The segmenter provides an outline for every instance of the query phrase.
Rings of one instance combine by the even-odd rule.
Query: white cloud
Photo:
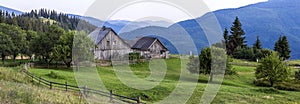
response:
[[[38,9],[42,8],[53,9],[60,12],[76,14],[81,15],[85,15],[87,10],[89,9],[89,7],[97,0],[0,0],[0,5],[15,9],[26,12],[28,12],[33,9]],[[161,8],[159,9],[155,9],[139,7],[141,8],[140,10],[130,9],[133,11],[127,10],[122,10],[124,11],[120,13],[122,14],[115,15],[114,19],[120,19],[135,20],[141,18],[143,15],[148,16],[152,14],[154,16],[161,16],[170,20],[177,21],[183,20],[188,18],[182,18],[184,17],[188,17],[183,14],[179,13],[181,11],[174,11],[175,13],[170,13],[171,8],[167,7],[167,6],[163,9],[162,5],[158,5],[156,6]],[[259,2],[268,1],[266,0],[203,0],[211,11],[227,8],[235,8]],[[135,12],[142,16],[133,15],[129,15],[125,13],[131,13],[129,12],[133,13]],[[104,1],[107,2],[113,2],[113,0],[109,1]],[[146,11],[148,12],[141,13],[141,11]],[[181,14],[176,16],[176,12],[177,13]],[[199,16],[203,15],[204,14],[199,14]],[[99,18],[102,19],[106,19],[104,18]]]

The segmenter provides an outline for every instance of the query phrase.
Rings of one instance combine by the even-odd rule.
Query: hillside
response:
[[[300,43],[300,27],[300,22],[298,18],[300,18],[300,11],[298,11],[300,8],[299,3],[300,5],[300,0],[269,0],[271,1],[260,3],[254,4],[239,8],[233,9],[227,9],[215,11],[211,13],[207,13],[207,14],[194,20],[188,20],[177,23],[167,28],[169,29],[154,27],[148,27],[140,29],[126,33],[121,34],[122,37],[126,37],[130,34],[130,38],[145,35],[149,33],[153,33],[153,31],[157,31],[162,32],[163,36],[170,35],[169,31],[177,35],[183,31],[176,29],[183,27],[191,36],[196,45],[197,45],[198,51],[203,47],[208,45],[206,38],[205,40],[205,35],[202,29],[199,29],[199,24],[198,26],[197,21],[201,22],[208,18],[212,18],[211,15],[214,14],[218,20],[223,30],[225,27],[230,28],[236,16],[239,16],[246,34],[248,44],[251,45],[255,42],[256,36],[260,36],[263,47],[273,49],[275,41],[277,40],[280,35],[286,35],[288,38],[292,52],[292,59],[300,59],[300,48],[296,45]],[[189,45],[186,42],[184,46]],[[198,43],[202,41],[202,44]],[[185,33],[181,35],[186,35]]]
[[[186,104],[198,104],[206,89],[209,75],[204,75],[196,76],[185,69],[187,64],[187,57],[181,57],[184,59],[174,58],[180,56],[172,55],[173,58],[168,59],[164,60],[167,67],[166,73],[162,80],[158,77],[151,76],[151,73],[162,72],[161,66],[156,66],[152,69],[150,69],[152,66],[158,64],[159,60],[152,60],[153,64],[149,66],[150,62],[142,63],[130,66],[131,70],[137,77],[122,77],[123,80],[134,80],[138,85],[143,86],[150,85],[159,81],[158,85],[151,89],[145,90],[139,90],[125,84],[120,79],[119,73],[127,73],[127,70],[118,70],[112,66],[106,67],[97,67],[97,72],[93,71],[87,71],[79,72],[83,75],[87,77],[89,75],[92,77],[91,73],[97,73],[101,79],[101,84],[99,85],[99,83],[95,84],[94,81],[87,82],[89,87],[97,89],[101,86],[105,86],[106,89],[110,89],[119,94],[134,98],[141,96],[143,101],[148,104],[158,103],[168,97],[173,99],[165,102],[164,103],[170,104],[184,104],[182,97],[183,98],[188,97]],[[247,104],[285,104],[287,103],[296,104],[300,103],[299,91],[291,91],[279,90],[275,88],[265,87],[259,87],[254,85],[253,82],[255,78],[255,68],[258,64],[255,62],[250,62],[242,60],[234,60],[232,64],[235,71],[237,71],[238,75],[226,75],[218,92],[212,103],[213,104],[234,104],[238,103]],[[49,80],[61,83],[65,83],[66,81],[70,84],[74,85],[83,84],[78,82],[78,78],[76,81],[76,74],[74,74],[73,70],[33,68],[28,70],[35,75],[40,76]],[[57,78],[49,77],[48,74],[52,71],[58,73],[63,78]],[[143,82],[139,82],[136,78],[143,78]],[[194,93],[190,96],[187,96],[190,90]],[[171,93],[175,94],[177,96],[170,96]],[[193,79],[199,77],[198,81]],[[195,88],[190,87],[195,85],[196,84]],[[292,71],[296,71],[293,68]],[[190,89],[189,91],[186,89]]]

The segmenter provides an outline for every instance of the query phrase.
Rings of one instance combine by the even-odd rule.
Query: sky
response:
[[[108,7],[104,7],[106,8],[110,7],[106,3],[114,4],[113,0],[105,0],[107,1],[99,0],[0,0],[0,5],[7,7],[25,12],[35,9],[45,8],[49,9],[53,9],[60,12],[80,15],[91,16],[103,20],[107,19],[114,20],[131,20],[131,21],[140,19],[148,17],[152,15],[157,18],[157,16],[163,18],[169,19],[171,21],[180,21],[184,19],[188,19],[192,17],[185,13],[183,13],[184,11],[162,3],[141,3],[124,7],[116,12],[116,8],[112,8],[112,11],[108,11],[110,12],[104,16],[99,14],[97,11],[93,12],[88,12],[92,10],[91,9],[92,5],[99,3],[99,7],[103,7],[100,2],[108,2],[103,4]],[[209,11],[213,11],[221,9],[230,8],[236,8],[247,5],[256,3],[261,2],[268,1],[266,0],[203,0],[204,4],[208,7]],[[208,11],[207,10],[203,13],[199,13],[195,16],[199,17]],[[108,14],[114,12],[116,14]],[[158,8],[153,10],[153,7]],[[170,11],[174,12],[173,15]],[[131,15],[130,13],[135,13]],[[134,14],[138,14],[139,15],[134,15]],[[150,12],[143,12],[148,11]],[[193,0],[196,1],[198,0]]]

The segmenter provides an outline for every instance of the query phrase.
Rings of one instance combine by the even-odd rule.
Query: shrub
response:
[[[51,72],[45,75],[49,77],[51,78],[58,79],[65,79],[65,77],[56,72],[52,71],[49,71]]]
[[[271,87],[270,83],[266,80],[262,79],[258,79],[260,80],[254,80],[253,82],[256,86],[267,87]]]
[[[188,68],[186,69],[188,69],[190,73],[199,73],[199,60],[196,56],[195,58],[193,54],[192,56],[189,57],[190,62],[186,65],[188,65]]]
[[[135,52],[131,53],[129,53],[129,59],[131,63],[141,63],[143,58],[140,54],[141,53]]]
[[[246,59],[252,61],[254,61],[256,58],[256,56],[254,52],[253,48],[242,48],[238,47],[233,53],[233,57],[239,59]]]
[[[255,74],[257,80],[258,79],[267,79],[272,87],[274,83],[279,83],[277,82],[285,81],[288,77],[290,75],[290,71],[289,68],[282,60],[278,55],[276,52],[275,52],[270,55],[262,59],[259,66],[257,66]]]

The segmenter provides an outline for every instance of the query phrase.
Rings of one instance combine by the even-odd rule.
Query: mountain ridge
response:
[[[193,40],[197,47],[199,54],[199,50],[209,45],[209,43],[201,44],[198,41],[207,42],[206,38],[205,40],[206,35],[203,31],[203,29],[199,29],[198,22],[203,22],[205,18],[212,18],[216,17],[221,27],[224,31],[224,28],[230,29],[231,26],[236,16],[238,16],[243,26],[242,26],[246,34],[246,38],[248,46],[252,46],[256,38],[256,36],[260,36],[263,47],[273,50],[274,45],[280,35],[286,35],[288,38],[292,52],[291,55],[291,59],[300,59],[300,48],[296,46],[300,43],[300,36],[296,34],[300,34],[300,20],[297,19],[300,18],[300,13],[298,4],[300,4],[300,1],[294,0],[289,1],[279,0],[270,0],[272,1],[263,2],[255,4],[251,4],[243,7],[218,10],[213,12],[210,12],[200,17],[193,19],[179,22],[175,24],[185,28],[186,31],[189,31],[189,35],[194,38]],[[130,34],[133,38],[135,35],[140,36],[140,32],[136,32],[140,30],[136,30],[128,33],[121,34],[121,36]],[[149,27],[149,30],[147,28],[143,28],[143,32],[152,31],[160,31],[160,28],[155,28],[158,30],[153,30],[153,28]],[[170,26],[168,31],[174,31],[172,33],[181,32],[175,29],[171,29],[172,26]],[[163,27],[162,30],[166,30]],[[166,31],[165,34],[169,34]]]

